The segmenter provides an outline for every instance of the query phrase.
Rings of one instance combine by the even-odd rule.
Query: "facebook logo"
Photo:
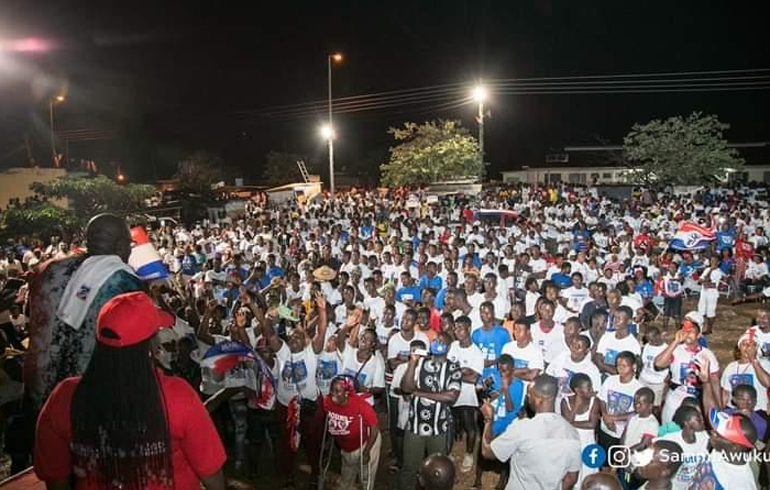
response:
[[[596,444],[592,444],[585,447],[582,452],[582,461],[585,466],[594,469],[602,467],[606,461],[606,454],[604,449],[600,446]]]

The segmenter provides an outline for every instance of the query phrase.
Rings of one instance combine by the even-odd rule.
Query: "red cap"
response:
[[[151,298],[143,292],[132,292],[119,295],[111,299],[101,308],[97,322],[96,337],[98,342],[113,347],[125,347],[137,344],[150,338],[158,331],[160,327],[175,325],[175,317],[170,314],[156,308]]]

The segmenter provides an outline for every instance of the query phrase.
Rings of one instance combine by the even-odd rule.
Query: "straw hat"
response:
[[[331,281],[336,278],[337,273],[333,269],[325,265],[318,268],[313,271],[313,276],[316,280],[321,281]]]

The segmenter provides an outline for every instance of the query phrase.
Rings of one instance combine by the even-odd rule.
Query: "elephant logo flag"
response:
[[[145,281],[168,279],[168,272],[160,256],[150,241],[145,229],[139,225],[131,229],[131,234],[134,245],[128,261],[129,265],[136,273],[139,278]]]
[[[715,227],[713,221],[709,228],[687,221],[683,221],[669,244],[669,248],[680,250],[697,250],[706,248],[710,246],[712,241],[716,239]]]

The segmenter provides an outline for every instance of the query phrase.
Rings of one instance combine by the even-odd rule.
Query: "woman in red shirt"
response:
[[[754,248],[751,242],[748,241],[746,233],[741,232],[735,244],[735,279],[738,284],[741,284],[744,278],[748,263],[752,259],[754,252]]]
[[[96,344],[90,363],[82,376],[65,379],[54,390],[42,409],[37,422],[34,467],[37,476],[46,482],[48,490],[69,490],[74,480],[76,489],[168,490],[198,489],[202,480],[207,490],[224,490],[224,479],[221,470],[226,458],[222,443],[208,414],[196,392],[182,378],[168,377],[155,367],[151,351],[156,348],[155,334],[161,326],[174,325],[174,317],[155,308],[151,299],[144,292],[133,292],[116,296],[102,307],[97,321]]]

